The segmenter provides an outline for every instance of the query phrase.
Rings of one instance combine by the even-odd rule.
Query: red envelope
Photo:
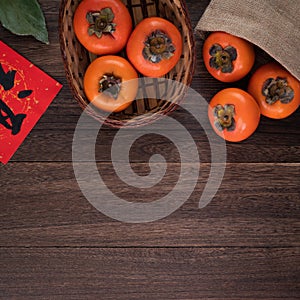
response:
[[[7,163],[32,129],[60,90],[62,85],[34,65],[22,56],[0,41],[0,161],[5,164]]]

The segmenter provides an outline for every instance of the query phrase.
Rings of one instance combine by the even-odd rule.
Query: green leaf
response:
[[[38,40],[44,43],[49,44],[48,35],[44,16],[39,4],[36,0],[0,0],[0,21],[2,25],[13,33],[19,35],[32,35]]]

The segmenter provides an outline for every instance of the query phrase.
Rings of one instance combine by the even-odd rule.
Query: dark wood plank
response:
[[[82,194],[74,177],[72,165],[68,163],[13,163],[1,168],[1,179],[0,246],[72,246],[76,247],[89,246],[229,246],[299,246],[300,236],[299,208],[300,193],[299,184],[300,164],[228,164],[222,184],[213,201],[206,208],[198,209],[198,203],[209,174],[210,164],[202,164],[198,184],[188,201],[178,210],[162,220],[146,224],[127,224],[110,219],[95,209]],[[100,163],[99,168],[107,185],[116,194],[128,201],[152,201],[160,198],[172,190],[177,181],[180,168],[180,164],[170,164],[163,180],[152,189],[141,190],[127,186],[116,177],[110,164]],[[140,176],[149,173],[148,164],[133,164],[133,168]],[[188,166],[194,169],[194,163]]]
[[[202,299],[299,299],[300,293],[299,280],[299,249],[293,248],[288,249],[284,248],[266,249],[222,248],[197,249],[193,248],[175,249],[169,248],[151,249],[128,249],[124,248],[118,249],[110,248],[106,249],[66,248],[36,248],[32,249],[22,248],[13,249],[7,248],[0,248],[0,294],[2,299],[125,299],[162,299],[166,300],[177,299],[195,300]]]
[[[282,122],[282,126],[273,126],[273,124],[262,124],[255,134],[245,141],[238,143],[227,143],[227,162],[231,163],[256,162],[286,162],[291,163],[296,162],[300,162],[300,133],[298,133],[298,127],[293,127]],[[77,117],[75,115],[73,124],[46,123],[42,126],[38,125],[30,134],[12,158],[12,161],[18,162],[25,161],[31,162],[44,161],[66,161],[70,162],[72,159],[72,144]],[[160,153],[170,162],[179,163],[180,159],[176,153],[176,147],[166,138],[158,135],[154,135],[146,128],[142,130],[145,134],[144,137],[135,142],[131,150],[130,158],[132,162],[147,162],[150,156],[154,154]],[[101,162],[106,162],[111,161],[111,146],[117,130],[101,130],[96,146],[95,150],[97,161]],[[186,127],[193,137],[198,149],[201,161],[206,162],[210,162],[211,150],[205,133],[199,125],[197,129],[189,130],[189,123]],[[182,136],[183,140],[186,133],[177,131],[177,136]],[[128,139],[132,136],[133,131],[127,131]],[[88,128],[85,135],[89,136]],[[289,133],[285,132],[291,128]],[[63,118],[63,115],[57,118]],[[181,124],[186,125],[183,121]],[[278,132],[274,132],[277,128]],[[296,114],[293,119],[297,117]]]

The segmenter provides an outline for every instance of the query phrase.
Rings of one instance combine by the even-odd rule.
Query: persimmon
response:
[[[128,58],[135,68],[143,75],[151,77],[160,77],[168,73],[178,62],[182,53],[182,43],[183,45],[181,34],[175,25],[165,19],[158,17],[149,17],[141,21],[132,32],[128,41],[126,49]]]
[[[238,142],[246,139],[251,135],[252,135],[258,126],[260,119],[260,110],[258,104],[252,96],[243,90],[236,88],[228,88],[222,90],[215,95],[209,103],[208,112],[208,117],[213,128],[216,133],[227,141]]]
[[[205,39],[203,47],[203,59],[208,72],[215,78],[223,82],[234,82],[240,80],[249,73],[254,64],[255,58],[255,54],[253,46],[251,43],[239,37],[223,32],[213,32]]]
[[[88,67],[85,73],[83,83],[86,96],[93,105],[102,110],[109,112],[119,112],[127,108],[135,98],[138,90],[138,76],[135,70],[127,60],[119,56],[111,55],[97,57]]]
[[[125,5],[119,0],[83,0],[78,6],[74,14],[73,25],[75,34],[81,44],[89,51],[98,55],[115,54],[122,50],[125,46],[132,30],[132,21],[129,13]]]
[[[259,104],[262,115],[275,119],[281,119],[287,117],[297,110],[300,104],[300,82],[278,63],[272,62],[262,66],[254,73],[250,79],[248,87],[248,91],[255,99]]]

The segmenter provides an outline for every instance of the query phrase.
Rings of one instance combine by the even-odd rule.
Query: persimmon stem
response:
[[[231,46],[228,46],[223,49],[221,45],[217,44],[215,44],[210,48],[209,53],[211,56],[209,63],[212,68],[219,70],[223,73],[231,73],[233,70],[233,61],[235,61],[237,57],[237,52],[235,48]]]
[[[121,88],[121,78],[118,77],[113,75],[114,74],[104,74],[100,80],[99,83],[99,93],[104,93],[116,100],[118,98]]]
[[[106,7],[108,8],[104,8],[99,11],[89,11],[86,16],[86,18],[89,24],[88,31],[88,33],[90,36],[94,34],[99,38],[101,38],[103,34],[112,34],[115,30],[116,24],[111,22],[114,20],[114,14],[110,7]]]
[[[168,35],[159,30],[156,30],[149,35],[144,43],[145,46],[143,50],[143,55],[145,59],[152,62],[153,63],[158,63],[163,60],[167,60],[171,58],[174,54],[175,50],[176,50],[174,44],[173,46],[172,41]]]
[[[215,124],[216,128],[220,131],[224,131],[222,130],[226,129],[229,131],[233,131],[235,128],[235,121],[234,117],[235,113],[235,109],[234,105],[230,104],[225,104],[224,107],[222,105],[218,104],[219,105],[215,106],[213,111],[215,118]]]
[[[290,87],[286,78],[277,77],[276,79],[274,78],[270,78],[265,81],[262,88],[262,94],[266,97],[265,99],[267,103],[271,105],[279,101],[284,104],[288,104],[289,103],[293,100],[294,96],[294,91],[291,86]]]

